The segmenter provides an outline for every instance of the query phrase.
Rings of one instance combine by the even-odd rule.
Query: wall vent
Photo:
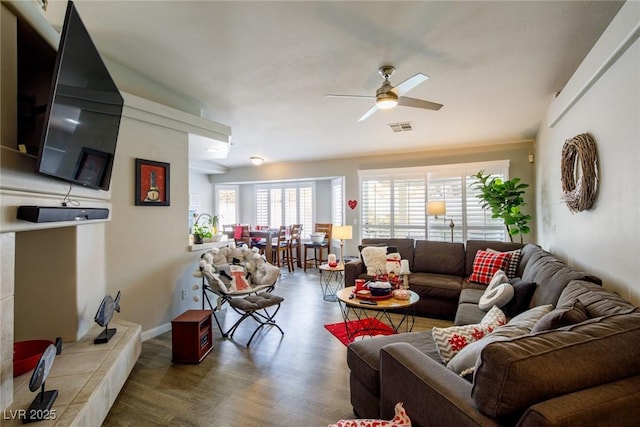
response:
[[[393,132],[403,132],[412,131],[413,127],[411,122],[396,122],[398,123],[393,123],[389,124],[390,127]]]

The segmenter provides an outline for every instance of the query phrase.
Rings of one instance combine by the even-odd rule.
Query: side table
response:
[[[213,349],[212,336],[212,310],[188,310],[173,320],[172,321],[172,362],[177,363],[200,363],[208,354]]]
[[[327,264],[323,264],[319,266],[320,274],[320,282],[323,295],[325,301],[335,302],[339,301],[336,295],[337,291],[344,286],[344,265],[339,264],[335,267],[331,267]]]

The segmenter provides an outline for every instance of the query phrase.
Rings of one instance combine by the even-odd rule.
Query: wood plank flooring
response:
[[[276,319],[285,333],[283,337],[276,328],[265,328],[256,335],[248,349],[245,345],[257,324],[249,318],[238,328],[233,340],[222,338],[214,323],[214,350],[198,365],[180,365],[171,363],[171,331],[144,342],[141,356],[102,426],[201,426],[248,427],[325,426],[340,419],[354,417],[349,400],[349,371],[346,364],[346,347],[324,328],[324,324],[340,322],[342,318],[338,303],[323,301],[318,274],[312,269],[290,273],[284,269],[273,293],[285,298]],[[414,331],[439,326],[450,326],[451,322],[416,317]],[[222,315],[227,329],[239,316],[227,308]],[[194,309],[200,309],[194,302]]]

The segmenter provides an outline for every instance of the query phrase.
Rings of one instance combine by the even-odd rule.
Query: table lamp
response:
[[[447,218],[443,216],[446,214],[446,205],[445,201],[428,201],[426,205],[427,215],[433,215],[436,220],[438,219],[438,215],[442,215],[444,222],[447,222]],[[453,243],[454,237],[454,229],[455,225],[452,219],[448,219],[450,220],[449,226],[451,230],[451,240]]]
[[[352,239],[352,226],[348,225],[344,225],[342,226],[337,226],[333,227],[332,233],[332,237],[340,240],[340,261],[339,265],[344,266],[344,262],[343,251],[344,240]]]

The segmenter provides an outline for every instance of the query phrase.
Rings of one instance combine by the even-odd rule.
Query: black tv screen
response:
[[[50,96],[45,115],[42,141],[39,148],[37,164],[37,172],[84,186],[105,190],[109,188],[123,104],[123,99],[100,56],[73,3],[69,2],[66,12],[53,74]]]

